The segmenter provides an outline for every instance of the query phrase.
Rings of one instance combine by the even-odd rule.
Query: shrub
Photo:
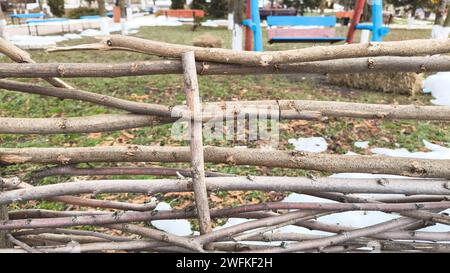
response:
[[[171,4],[170,8],[173,9],[184,9],[185,1],[186,0],[172,0],[171,3]]]
[[[64,5],[64,0],[48,0],[48,4],[53,15],[60,17],[64,15],[65,14]]]
[[[226,0],[211,0],[211,2],[209,5],[207,12],[210,17],[217,18],[224,18],[227,16],[228,12],[228,1]]]
[[[72,19],[77,19],[81,17],[79,16],[84,16],[97,15],[99,14],[99,10],[95,8],[82,7],[78,7],[80,8],[73,9],[68,12],[68,17]]]

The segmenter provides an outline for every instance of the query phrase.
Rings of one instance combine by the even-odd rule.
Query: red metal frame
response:
[[[353,43],[354,35],[354,34],[356,30],[356,26],[359,24],[363,10],[366,0],[357,0],[356,4],[355,5],[353,17],[351,21],[351,23],[348,30],[346,42],[349,43]]]
[[[245,34],[245,50],[247,51],[251,51],[253,50],[252,31],[249,27],[246,27]],[[247,0],[247,6],[246,15],[246,19],[252,20],[251,19],[251,0]]]

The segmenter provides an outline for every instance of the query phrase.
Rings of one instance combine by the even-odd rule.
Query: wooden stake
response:
[[[210,214],[209,210],[205,179],[204,164],[202,133],[201,108],[198,83],[197,78],[196,66],[194,52],[190,51],[182,54],[182,61],[184,77],[184,88],[187,99],[187,104],[192,116],[190,123],[190,134],[191,140],[190,145],[193,183],[195,198],[200,224],[200,230],[201,234],[209,233],[212,231]]]

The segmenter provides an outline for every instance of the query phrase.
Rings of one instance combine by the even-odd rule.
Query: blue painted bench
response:
[[[31,35],[31,26],[34,26],[36,35],[39,35],[38,29],[38,25],[42,25],[47,23],[56,22],[61,22],[62,32],[65,32],[64,27],[64,23],[66,23],[68,29],[67,32],[70,32],[70,27],[69,20],[66,18],[51,18],[49,19],[45,19],[31,20],[27,20],[26,22],[28,27],[29,35]]]
[[[336,16],[326,16],[322,17],[314,16],[268,16],[267,19],[269,43],[286,42],[328,42],[333,43],[346,40],[346,37],[337,37],[335,32],[336,20]],[[296,26],[308,27],[312,28],[291,28]]]
[[[45,14],[43,13],[30,13],[26,14],[9,14],[9,15],[11,19],[13,24],[14,24],[14,19],[18,19],[19,22],[19,24],[21,19],[41,18],[44,18],[45,16]]]
[[[97,15],[91,15],[89,16],[80,16],[80,19],[83,20],[90,20],[97,19],[101,19],[101,16]]]

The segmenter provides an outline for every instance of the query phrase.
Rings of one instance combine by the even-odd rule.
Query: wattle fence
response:
[[[202,48],[164,43],[137,38],[113,35],[98,43],[56,49],[52,51],[73,50],[127,50],[169,58],[165,60],[111,64],[91,63],[35,63],[28,53],[0,39],[0,51],[17,63],[1,63],[0,77],[42,78],[54,87],[48,87],[4,79],[0,79],[0,88],[19,92],[88,102],[124,111],[125,113],[65,118],[0,118],[0,134],[53,134],[102,132],[153,126],[185,120],[189,123],[190,147],[148,146],[129,145],[125,146],[31,148],[0,148],[0,165],[33,164],[45,167],[25,177],[1,176],[0,184],[0,252],[94,252],[110,250],[165,252],[336,252],[373,251],[360,248],[375,245],[378,251],[405,251],[448,252],[450,248],[444,241],[450,241],[450,233],[415,231],[434,224],[450,225],[450,217],[440,212],[450,208],[450,160],[420,159],[360,155],[350,156],[277,150],[203,146],[203,124],[213,121],[247,121],[252,116],[281,120],[307,119],[321,121],[329,117],[392,120],[415,120],[450,121],[450,106],[389,105],[324,101],[290,100],[240,101],[201,103],[197,76],[249,74],[420,72],[450,71],[450,57],[441,54],[450,53],[450,40],[424,40],[331,46],[272,52],[236,52],[225,49]],[[150,75],[158,74],[183,74],[186,105],[172,106],[131,101],[78,89],[59,79],[75,77],[112,77]],[[332,203],[304,203],[274,202],[217,209],[209,209],[208,191],[242,190],[296,192],[336,201]],[[333,172],[386,174],[401,175],[407,178],[377,178],[357,179],[322,177],[248,176],[206,171],[204,165],[209,163],[276,167]],[[142,204],[85,198],[77,195],[84,194],[133,193],[150,195],[169,192],[194,192],[196,206],[191,210],[156,211],[154,203]],[[362,228],[325,224],[315,220],[322,216],[355,210],[376,211],[400,214],[399,218]],[[152,220],[199,219],[200,236],[179,236],[138,224]],[[167,179],[123,180],[93,180],[34,186],[32,181],[55,175],[79,176],[138,175],[143,174],[172,177]],[[8,210],[8,204],[33,200],[46,200],[105,210],[58,211],[35,209]],[[192,169],[132,167],[104,167],[82,168],[75,165],[95,162],[191,162]],[[272,232],[288,224],[335,234],[325,236]],[[228,217],[255,219],[251,221],[212,231],[211,219]],[[401,194],[397,197],[362,198],[357,193],[378,193]],[[81,226],[94,226],[95,230],[70,229]],[[108,230],[121,230],[123,235],[112,235]],[[252,244],[248,241],[280,243],[276,244]]]

